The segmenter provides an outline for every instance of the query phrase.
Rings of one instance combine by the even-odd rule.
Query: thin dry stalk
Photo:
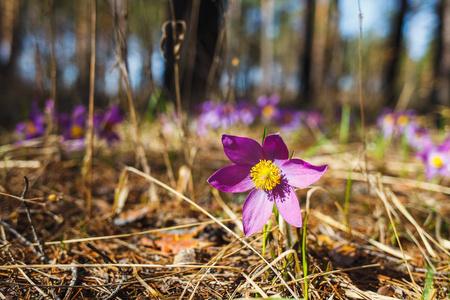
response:
[[[68,289],[63,299],[72,299],[70,298],[73,292],[73,289],[78,279],[78,269],[76,266],[72,266],[74,267],[71,267],[72,277],[71,281],[70,281]],[[74,261],[70,264],[75,265]]]
[[[133,274],[136,278],[145,288],[151,295],[158,298],[159,299],[165,300],[166,298],[157,290],[148,285],[139,275],[135,266],[133,266]]]
[[[86,208],[88,217],[92,216],[91,215],[92,199],[92,162],[94,143],[94,100],[95,78],[95,64],[96,42],[96,20],[97,0],[92,0],[91,17],[91,46],[90,69],[90,80],[89,103],[89,110],[88,131],[86,139],[87,144],[86,147],[86,152],[84,157],[83,176],[84,185],[86,188],[85,192],[86,196]]]
[[[151,174],[151,170],[145,153],[145,149],[143,145],[139,124],[135,110],[133,100],[129,77],[126,65],[123,59],[123,54],[120,45],[117,45],[116,58],[126,87],[127,99],[134,130],[135,132],[135,137],[137,156],[143,169],[145,173],[149,175]],[[149,185],[149,196],[150,202],[157,203],[159,200],[156,190],[156,188],[154,184],[150,182]],[[118,28],[118,23],[115,27],[116,38],[118,42],[120,40]],[[117,10],[113,13],[117,14]]]
[[[412,188],[425,190],[442,193],[450,195],[450,187],[440,185],[427,182],[425,182],[404,178],[393,177],[393,176],[380,175],[377,179],[380,182],[384,184],[395,185],[400,185]],[[344,179],[348,179],[348,172],[346,171],[330,170],[326,173],[335,178]],[[367,179],[363,173],[353,171],[352,174],[352,181],[366,181]]]
[[[264,273],[269,269],[271,265],[274,266],[280,261],[289,255],[292,254],[294,257],[296,268],[296,273],[300,275],[301,271],[299,268],[299,263],[298,256],[296,250],[292,249],[291,249],[282,253],[270,263],[270,265],[266,265],[262,268],[256,273],[251,276],[251,279],[254,280],[260,276]],[[238,292],[241,292],[244,288],[245,290],[246,285],[245,284],[240,288],[239,287]]]
[[[394,204],[400,211],[414,226],[418,232],[428,252],[433,258],[437,258],[437,254],[436,254],[431,246],[428,241],[429,240],[433,242],[436,245],[445,253],[450,256],[450,252],[447,251],[435,240],[421,227],[409,213],[396,196],[391,190],[387,190],[387,194],[389,195],[391,199]]]
[[[360,4],[360,0],[358,0],[359,16],[359,90],[360,110],[361,116],[362,136],[363,148],[365,164],[365,172],[368,172],[368,166],[366,146],[365,120],[364,108],[363,89],[363,64],[362,41],[362,23],[363,17]],[[370,184],[368,183],[368,184],[370,188]]]
[[[190,160],[189,155],[189,148],[186,133],[184,121],[182,113],[181,98],[180,90],[179,71],[178,63],[179,53],[178,53],[180,45],[177,45],[177,32],[176,28],[177,26],[177,22],[175,14],[175,10],[173,0],[170,0],[171,22],[172,34],[172,38],[174,46],[173,50],[174,58],[174,74],[175,88],[177,108],[177,112],[181,139],[184,145],[183,150],[184,155],[186,163],[189,163]],[[185,25],[183,27],[183,32],[180,34],[184,35]],[[189,168],[192,169],[192,165],[189,165]]]
[[[271,269],[279,278],[282,283],[291,294],[293,297],[297,297],[293,290],[289,287],[285,281],[276,269],[271,266],[267,260],[246,241],[240,237],[233,231],[223,223],[196,203],[190,199],[179,193],[175,190],[162,182],[151,176],[131,167],[126,167],[128,171],[129,171],[145,178],[150,181],[151,181],[167,190],[177,196],[189,203],[191,205],[195,207],[200,211],[210,218],[245,245],[252,251],[260,258],[262,259],[265,264],[270,265]]]
[[[39,286],[35,284],[27,274],[21,269],[19,269],[19,271],[31,285],[32,286],[45,298],[43,299],[51,299]]]
[[[242,233],[243,231],[243,225],[242,223],[236,215],[229,207],[224,201],[220,195],[219,191],[217,189],[213,189],[212,192],[215,198],[215,199],[224,211],[231,219],[235,219],[235,224],[239,229]]]
[[[198,226],[202,226],[217,223],[214,221],[206,221],[204,222],[200,222],[188,224],[174,226],[162,228],[154,229],[132,233],[122,234],[116,235],[102,236],[83,238],[66,240],[60,241],[62,240],[56,241],[46,242],[45,245],[60,245],[61,243],[68,244],[78,243],[103,240],[114,239],[130,237],[155,233],[163,231],[173,230],[177,229],[181,229]],[[223,223],[232,222],[236,221],[233,219],[225,219],[221,221]],[[0,220],[0,225],[8,224]],[[33,246],[36,244],[29,244]]]
[[[404,253],[402,245],[399,238],[395,223],[392,217],[390,206],[387,199],[386,194],[383,193],[380,187],[378,188],[377,188],[376,192],[378,196],[382,201],[385,206],[386,211],[392,227],[394,232],[395,237],[397,241],[397,243],[403,255],[403,259],[414,288],[417,294],[417,296],[420,296],[420,291],[415,281],[405,253]]]
[[[33,235],[34,239],[37,244],[39,255],[42,260],[45,260],[45,252],[44,252],[42,244],[39,239],[32,221],[31,215],[27,202],[23,201],[26,211],[27,216]],[[24,177],[25,185],[21,198],[21,200],[23,200],[28,190],[29,184],[28,179],[26,176]]]
[[[201,277],[198,281],[189,299],[193,298],[199,285],[203,279],[204,279],[208,272],[205,272],[208,270],[218,263],[219,260],[224,258],[225,253],[234,246],[237,240],[236,240],[232,242],[231,242],[209,261],[204,269],[200,269],[190,280],[184,289],[182,293],[179,298],[179,300],[182,300],[186,292],[189,285],[191,285],[193,280],[201,273],[203,273]]]

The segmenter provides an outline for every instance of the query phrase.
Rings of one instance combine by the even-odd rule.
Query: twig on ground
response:
[[[21,269],[19,269],[19,271],[31,285],[32,286],[46,299],[51,299],[40,287],[33,282],[25,272]]]
[[[121,279],[118,284],[117,286],[112,292],[105,300],[114,299],[119,291],[122,285],[128,280],[127,276],[119,266],[116,266],[119,271],[121,274]],[[89,243],[85,244],[92,250],[98,254],[106,261],[111,264],[116,264],[115,262],[102,252],[98,249]]]
[[[7,223],[2,220],[0,220],[0,225],[7,229],[9,231],[18,238],[26,245],[31,248],[32,248],[33,252],[35,252],[36,255],[41,256],[35,248],[32,242],[29,241],[23,236],[14,229]]]
[[[70,268],[72,272],[72,278],[69,284],[68,290],[67,291],[63,299],[70,299],[71,296],[73,292],[73,289],[78,279],[78,268],[75,266],[74,266]],[[70,264],[74,265],[77,263],[73,262]]]
[[[29,209],[26,201],[23,201],[25,207],[28,220],[30,224],[34,239],[36,243],[37,243],[39,256],[41,260],[46,261],[46,259],[42,244],[39,239],[32,221],[30,211]],[[25,186],[20,200],[24,200],[26,193],[27,193],[29,184],[28,179],[25,175],[24,178],[25,182]]]

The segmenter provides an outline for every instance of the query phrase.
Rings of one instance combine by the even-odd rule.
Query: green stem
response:
[[[308,272],[308,267],[306,257],[306,231],[307,217],[307,213],[305,213],[305,215],[303,227],[302,248],[302,260],[303,266],[304,286],[304,300],[308,300],[308,278],[307,280]]]
[[[344,225],[347,226],[348,220],[348,207],[351,190],[352,182],[352,169],[350,169],[349,175],[346,188],[345,202],[344,205]]]

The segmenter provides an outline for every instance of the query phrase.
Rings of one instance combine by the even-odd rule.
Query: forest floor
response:
[[[92,208],[89,217],[82,175],[83,157],[81,153],[65,153],[53,137],[2,146],[0,176],[1,207],[0,246],[0,299],[208,299],[305,298],[306,286],[308,299],[448,299],[450,278],[450,183],[448,179],[432,184],[418,178],[417,174],[423,172],[423,165],[410,154],[406,157],[392,144],[382,159],[375,159],[369,150],[366,162],[360,140],[343,144],[306,132],[299,136],[284,138],[289,149],[295,152],[294,156],[316,165],[328,164],[329,168],[323,177],[311,187],[297,190],[304,219],[307,213],[306,229],[279,227],[273,214],[268,234],[259,232],[246,239],[242,231],[241,212],[246,193],[228,194],[216,191],[206,182],[207,178],[221,167],[231,164],[224,154],[218,133],[212,133],[206,138],[189,139],[187,155],[193,160],[190,168],[183,153],[183,143],[175,136],[171,142],[160,140],[150,126],[141,130],[151,169],[151,177],[142,173],[136,163],[135,147],[130,134],[121,134],[126,138],[114,146],[96,145],[93,163]],[[262,131],[236,129],[228,133],[262,140]],[[157,199],[149,200],[150,181],[155,185]],[[24,202],[20,197],[25,189],[24,175],[30,180]],[[28,208],[37,239],[37,243],[27,215]]]

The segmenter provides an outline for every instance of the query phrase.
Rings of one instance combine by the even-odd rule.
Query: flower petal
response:
[[[268,220],[273,210],[273,201],[270,201],[266,192],[256,189],[255,189],[250,192],[245,201],[243,207],[243,222],[244,232],[247,237],[260,230]]]
[[[281,172],[286,178],[289,185],[299,188],[303,188],[308,186],[313,183],[319,180],[328,168],[328,165],[316,166],[310,164],[302,160],[298,159],[290,159],[292,160],[287,160],[279,164]]]
[[[278,159],[285,159],[285,160],[289,158],[289,154],[288,149],[286,145],[283,140],[279,134],[272,134],[265,137],[263,144],[263,150],[265,157],[265,159],[271,160]]]
[[[222,140],[224,151],[226,155],[233,163],[238,164],[248,164],[253,166],[257,164],[263,157],[262,147],[256,141],[249,138],[233,136],[224,134],[222,136]]]
[[[249,190],[254,187],[254,183],[251,181],[250,174],[250,170],[252,167],[252,165],[231,165],[226,167],[222,168],[217,171],[207,180],[212,186],[221,191],[229,193],[235,193],[244,192]]]
[[[298,227],[302,227],[302,219],[299,202],[296,194],[292,187],[288,186],[285,188],[280,188],[281,193],[279,193],[275,190],[274,196],[275,203],[278,210],[284,220],[293,226]]]

